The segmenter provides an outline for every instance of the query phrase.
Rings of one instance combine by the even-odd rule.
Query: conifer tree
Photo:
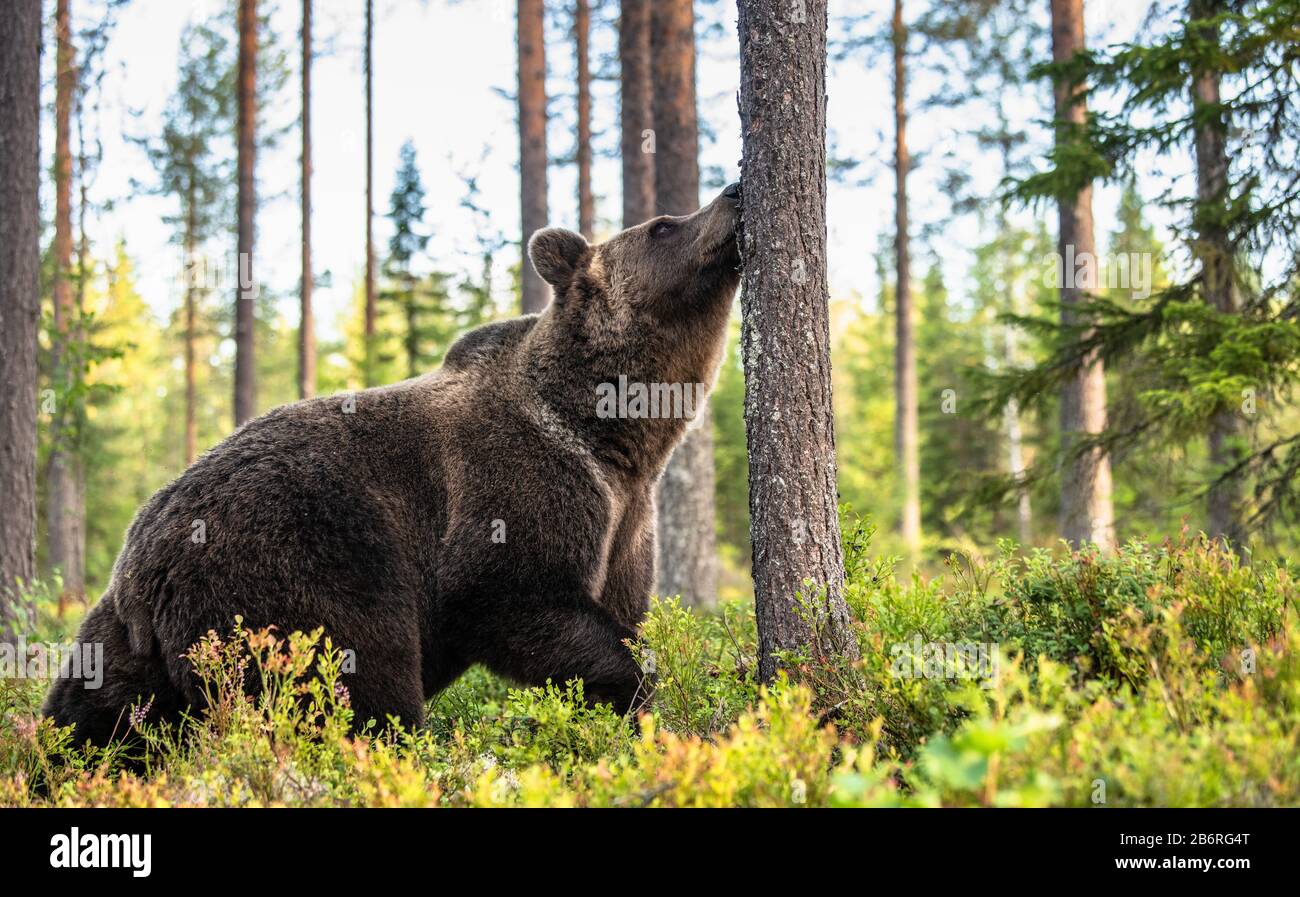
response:
[[[417,263],[424,255],[431,235],[424,232],[425,192],[413,143],[408,141],[403,144],[387,216],[393,228],[383,269],[385,288],[380,295],[400,313],[403,324],[401,339],[406,367],[406,376],[415,377],[430,370],[441,356],[447,336],[445,316],[447,300],[447,276],[437,272],[422,276],[417,270]]]
[[[1114,113],[1091,116],[1060,141],[1049,157],[1050,168],[1017,184],[1017,195],[1027,199],[1065,195],[1097,177],[1121,182],[1136,172],[1138,155],[1150,151],[1194,162],[1195,180],[1178,183],[1166,200],[1182,209],[1188,246],[1198,267],[1135,306],[1097,295],[1076,309],[1080,320],[1063,329],[1059,348],[1047,362],[1004,380],[1000,393],[1030,402],[1074,375],[1091,358],[1129,358],[1146,379],[1140,416],[1093,435],[1086,442],[1109,449],[1171,444],[1197,436],[1208,440],[1211,463],[1199,472],[1200,490],[1207,503],[1206,530],[1243,548],[1243,535],[1272,521],[1295,519],[1300,507],[1300,432],[1269,398],[1282,395],[1300,382],[1300,203],[1296,203],[1293,149],[1300,137],[1300,96],[1292,63],[1300,13],[1296,4],[1253,0],[1235,4],[1197,0],[1187,4],[1165,1],[1156,9],[1173,27],[1143,34],[1134,42],[1061,60],[1038,73],[1114,94]]]

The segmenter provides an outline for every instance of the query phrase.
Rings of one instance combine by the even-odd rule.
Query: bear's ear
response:
[[[563,228],[545,228],[535,232],[529,240],[528,249],[529,256],[535,269],[542,278],[554,287],[561,289],[571,281],[588,247],[587,241],[579,234]]]

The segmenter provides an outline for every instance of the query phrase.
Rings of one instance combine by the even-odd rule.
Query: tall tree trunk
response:
[[[1226,143],[1228,124],[1225,114],[1208,112],[1220,104],[1220,72],[1212,68],[1194,70],[1190,96],[1195,113],[1202,116],[1195,137],[1197,176],[1197,207],[1194,213],[1195,251],[1200,264],[1205,298],[1218,312],[1236,314],[1239,303],[1232,242],[1219,217],[1227,204],[1228,162]],[[1244,557],[1247,536],[1243,521],[1243,481],[1238,475],[1211,486],[1207,498],[1207,529],[1210,536],[1227,541]],[[1241,415],[1231,411],[1217,413],[1211,422],[1208,442],[1211,463],[1219,473],[1240,461],[1244,434]],[[1205,20],[1224,12],[1223,0],[1190,0],[1188,15],[1191,20]],[[1221,42],[1217,26],[1205,25],[1197,27],[1197,38],[1216,47]]]
[[[686,215],[699,208],[698,125],[696,105],[694,21],[694,0],[655,0],[650,6],[651,105],[655,126],[655,213],[661,215]]]
[[[89,162],[86,147],[84,109],[84,71],[78,70],[77,88],[74,93],[74,111],[78,140],[76,168],[78,187],[78,208],[77,273],[75,313],[69,336],[75,345],[78,361],[74,381],[79,385],[84,377],[87,336],[85,327],[86,295],[91,268],[87,227],[88,192],[87,175]],[[63,600],[60,605],[60,615],[66,608],[66,600],[76,600],[85,605],[85,547],[86,525],[85,500],[85,459],[84,455],[86,418],[84,401],[77,401],[70,406],[75,415],[75,424],[72,460],[73,499],[72,504],[72,548],[68,572],[64,578]]]
[[[843,594],[844,570],[838,518],[826,265],[826,0],[807,0],[798,6],[783,0],[739,0],[742,144],[742,249],[745,261],[742,291],[742,342],[746,379],[745,419],[748,446],[751,526],[760,677],[770,682],[778,668],[773,652],[807,647],[857,658],[858,652]],[[796,593],[811,595],[824,587],[827,604],[813,624],[800,611]]]
[[[1017,511],[1018,537],[1022,547],[1032,544],[1032,504],[1028,488],[1023,485],[1027,470],[1024,458],[1023,435],[1019,402],[1014,398],[1009,400],[1004,410],[1004,420],[1006,429],[1008,469],[1012,478],[1017,484]],[[1006,300],[1007,310],[1016,315],[1023,315],[1019,278],[1012,276],[1010,253],[1003,243],[1000,253],[1003,281],[1008,291]],[[1002,177],[1007,178],[1012,175],[1012,144],[1009,134],[1010,126],[1002,98],[998,97],[995,103],[1000,137]],[[1007,368],[1018,366],[1020,350],[1017,331],[1014,325],[1006,324],[1003,328],[1003,361]],[[998,235],[1004,235],[1009,231],[1005,204],[999,202],[997,206],[996,224]]]
[[[546,70],[544,38],[544,13],[542,0],[519,0],[517,8],[518,50],[518,108],[520,147],[521,214],[521,306],[524,314],[544,311],[548,301],[546,284],[533,268],[527,256],[528,241],[533,233],[547,225],[547,121]]]
[[[299,339],[299,364],[298,377],[300,398],[310,398],[316,394],[316,345],[312,299],[314,279],[312,264],[311,231],[311,181],[312,175],[311,128],[312,10],[312,0],[302,0],[301,61],[301,235],[300,328]]]
[[[193,273],[187,276],[184,313],[185,451],[185,467],[192,465],[197,453],[197,408],[196,363],[197,287]],[[197,244],[197,186],[194,180],[195,174],[191,166],[187,189],[184,243],[186,260],[186,270],[192,272],[196,260]]]
[[[37,332],[39,317],[39,147],[41,0],[14,0],[0,17],[0,123],[0,232],[0,384],[0,456],[0,530],[0,633],[24,616],[17,583],[30,584],[35,577],[36,485]]]
[[[589,241],[593,239],[595,213],[591,182],[592,153],[591,144],[591,104],[589,58],[590,16],[589,0],[575,0],[574,16],[577,93],[577,148],[579,231]]]
[[[1061,473],[1060,536],[1076,546],[1089,541],[1106,551],[1114,548],[1114,534],[1110,458],[1098,448],[1078,452],[1078,442],[1105,430],[1107,401],[1103,362],[1094,354],[1062,388],[1060,415],[1061,439],[1065,462]],[[1076,319],[1070,307],[1086,299],[1087,289],[1080,282],[1072,260],[1094,258],[1096,252],[1092,211],[1092,188],[1089,182],[1073,197],[1059,199],[1058,248],[1064,275],[1060,292],[1063,320],[1068,324]],[[1053,60],[1063,63],[1085,48],[1083,0],[1051,0]],[[1083,127],[1087,115],[1083,87],[1059,81],[1054,87],[1055,109],[1058,126],[1057,142],[1068,139],[1067,131]]]
[[[376,260],[373,233],[374,204],[373,157],[373,0],[367,0],[366,6],[364,66],[365,76],[366,158],[366,250],[365,273],[364,340],[365,361],[363,381],[366,386],[374,386],[376,301],[375,265]]]
[[[257,102],[256,89],[256,69],[259,21],[256,0],[239,0],[239,46],[237,92],[238,254],[240,271],[236,305],[236,345],[234,399],[234,420],[237,427],[254,416],[256,403],[255,366],[255,306],[257,290],[253,259],[254,252],[256,121]]]
[[[196,289],[188,285],[185,296],[184,322],[185,334],[184,338],[185,412],[185,432],[184,441],[185,467],[191,466],[197,454],[197,430],[196,411],[197,399],[196,376]]]
[[[51,370],[56,403],[52,419],[50,452],[48,461],[47,530],[48,559],[51,570],[60,572],[64,581],[57,605],[61,616],[68,600],[81,590],[79,567],[76,560],[77,534],[77,505],[74,396],[75,368],[80,362],[73,343],[77,314],[71,274],[73,242],[71,204],[73,169],[71,146],[71,119],[77,84],[75,52],[71,39],[70,0],[58,0],[56,6],[55,171],[55,216],[53,302],[54,335],[51,350]]]
[[[909,220],[906,181],[911,166],[906,140],[906,50],[908,33],[902,12],[902,0],[895,0],[892,22],[896,205],[895,210],[896,324],[895,373],[895,449],[903,497],[900,531],[905,547],[914,563],[920,556],[921,539],[918,390],[914,330],[914,308],[910,278]]]
[[[1013,398],[1008,400],[1003,410],[1007,453],[1007,468],[1012,481],[1019,484],[1016,490],[1017,504],[1017,529],[1019,542],[1024,547],[1032,544],[1032,510],[1028,489],[1023,485],[1026,473],[1019,402]],[[1015,328],[1011,325],[1003,325],[1001,329],[1003,340],[1000,360],[992,348],[992,333],[987,335],[988,348],[985,365],[991,370],[1000,366],[1010,369],[1017,365],[1018,351]],[[999,250],[1000,279],[1007,287],[1007,311],[1021,315],[1018,298],[1019,286],[1009,269],[1005,247]],[[1006,233],[1006,217],[999,212],[996,224],[998,234]]]
[[[645,221],[654,215],[655,201],[654,197],[655,179],[651,85],[649,0],[622,0],[619,24],[620,93],[623,228],[632,227]]]
[[[686,215],[698,209],[699,200],[698,132],[695,78],[694,0],[656,0],[650,7],[650,42],[653,92],[652,113],[655,124],[655,202],[657,214]],[[714,465],[711,414],[706,406],[670,459],[660,483],[658,493],[658,594],[681,595],[684,603],[705,607],[716,602],[717,575]]]
[[[1022,483],[1026,474],[1026,465],[1024,460],[1023,437],[1018,402],[1012,398],[1007,404],[1004,414],[1007,433],[1009,473],[1015,482]],[[1017,523],[1018,537],[1022,546],[1030,546],[1033,540],[1031,499],[1027,488],[1020,486],[1017,490]],[[1007,340],[1006,355],[1010,357],[1015,348],[1011,328],[1005,330]]]

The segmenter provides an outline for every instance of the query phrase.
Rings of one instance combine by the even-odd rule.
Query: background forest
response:
[[[342,747],[348,709],[322,691],[323,737],[283,704],[246,707],[230,694],[229,646],[270,650],[247,632],[196,657],[231,713],[215,713],[183,751],[165,733],[147,733],[172,781],[114,785],[118,758],[91,755],[55,772],[48,759],[74,746],[34,727],[35,687],[8,683],[2,802],[37,802],[36,780],[75,801],[166,802],[1065,804],[1095,803],[1098,779],[1128,803],[1294,803],[1300,792],[1295,574],[1300,417],[1291,395],[1300,366],[1297,279],[1300,5],[1293,0],[843,0],[827,15],[827,271],[838,493],[844,521],[846,595],[863,661],[849,666],[811,645],[771,690],[757,674],[741,304],[705,426],[677,451],[661,492],[660,595],[644,630],[662,690],[640,733],[574,700],[574,684],[518,691],[477,670],[430,706],[431,729],[357,749]],[[434,370],[455,337],[478,324],[544,308],[548,295],[519,249],[539,226],[561,224],[597,241],[657,214],[688,214],[741,173],[736,5],[720,0],[318,0],[46,0],[43,11],[36,559],[8,613],[52,637],[66,634],[103,589],[136,508],[244,421],[284,402],[393,382]],[[929,642],[989,645],[1003,672],[979,688],[963,677],[899,679],[892,645]],[[330,656],[295,641],[290,681]],[[271,755],[302,775],[261,782],[251,771]]]
[[[1046,4],[1009,2],[905,6],[905,102],[911,225],[908,296],[915,385],[896,384],[897,312],[893,123],[878,104],[849,105],[857,90],[885,97],[892,89],[890,10],[877,4],[838,5],[830,18],[830,257],[840,499],[879,523],[881,547],[928,566],[955,549],[979,552],[1003,538],[1050,547],[1062,533],[1057,391],[1034,386],[1023,403],[989,404],[985,376],[1027,369],[1050,358],[1061,333],[1040,326],[1056,314],[1055,207],[1006,192],[1041,167],[1052,144],[1051,82],[1032,68],[1051,56]],[[40,570],[61,570],[75,593],[101,591],[134,508],[236,424],[231,403],[235,363],[237,35],[229,28],[233,7],[195,2],[167,15],[181,29],[148,50],[172,75],[143,106],[127,92],[137,83],[125,58],[154,28],[149,3],[70,3],[68,26],[75,78],[68,89],[68,258],[55,246],[55,183],[46,183],[45,325],[41,377],[55,397],[45,408],[74,404],[79,424],[61,432],[44,412],[40,520],[70,519],[71,537],[40,540]],[[300,361],[298,246],[301,61],[297,4],[263,4],[259,32],[256,299],[252,317],[257,413],[298,397],[393,381],[431,370],[460,331],[519,309],[519,208],[514,154],[471,130],[440,146],[437,133],[466,127],[446,120],[419,144],[403,130],[418,88],[404,83],[396,111],[366,119],[366,18],[324,3],[313,53],[330,72],[325,102],[355,107],[327,168],[317,167],[317,199],[331,214],[318,222],[311,367]],[[584,123],[578,124],[573,5],[555,4],[546,9],[548,177],[543,222],[584,227],[598,239],[619,228],[617,3],[584,12]],[[1187,279],[1194,266],[1185,213],[1196,185],[1186,144],[1178,151],[1142,145],[1095,195],[1102,296],[1126,310]],[[1112,452],[1114,541],[1209,528],[1203,490],[1217,472],[1199,432],[1176,429],[1139,442],[1119,441]],[[724,595],[744,592],[749,544],[740,358],[734,341],[712,404],[716,539]],[[734,42],[725,40],[728,6],[697,3],[699,177],[705,197],[737,175]],[[1145,426],[1159,386],[1137,361],[1117,364],[1105,377],[1115,429]],[[499,136],[519,90],[512,75],[457,56]],[[1126,3],[1089,6],[1099,43],[1176,22]],[[410,22],[436,30],[442,17],[470,15],[456,5],[380,4],[372,45]],[[364,179],[367,126],[373,128],[373,266],[366,276],[366,227],[335,216],[364,214]],[[1288,515],[1270,514],[1251,546],[1269,555],[1292,547],[1296,531]],[[1256,398],[1267,432],[1287,433],[1296,423],[1281,391]],[[917,417],[907,459],[897,452],[900,407]],[[46,53],[49,132],[54,133],[57,53]],[[493,18],[485,5],[475,14],[504,38],[513,31],[512,10]],[[1093,98],[1100,111],[1123,108],[1124,84]],[[72,358],[69,387],[54,382],[62,353]],[[995,480],[1019,475],[1026,488],[991,492]],[[336,84],[349,74],[354,82],[345,101]],[[416,60],[391,76],[414,79]],[[56,281],[67,294],[54,314]],[[65,454],[74,486],[62,486]]]

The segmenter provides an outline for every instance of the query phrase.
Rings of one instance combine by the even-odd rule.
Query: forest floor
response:
[[[583,704],[580,682],[520,690],[477,667],[429,704],[426,726],[353,737],[346,689],[338,685],[342,655],[309,635],[235,632],[200,643],[189,656],[208,687],[209,707],[183,727],[133,726],[130,741],[105,752],[78,748],[69,733],[37,717],[44,681],[0,678],[0,805],[857,806],[1241,806],[1300,805],[1300,592],[1286,564],[1241,565],[1232,554],[1199,540],[1129,545],[1114,556],[1012,549],[985,564],[954,557],[943,576],[899,581],[892,561],[870,558],[870,529],[849,525],[846,539],[849,600],[864,660],[848,665],[815,642],[803,655],[784,657],[787,673],[768,689],[756,682],[753,607],[735,601],[705,613],[656,601],[634,649],[658,681],[652,700],[633,718]],[[265,685],[259,698],[249,700],[241,687],[247,669]],[[68,638],[67,626],[50,619],[42,638]]]

